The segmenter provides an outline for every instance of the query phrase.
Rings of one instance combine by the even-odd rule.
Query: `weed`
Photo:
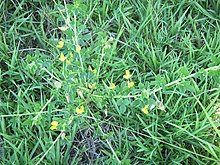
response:
[[[113,1],[65,0],[61,2],[54,0],[50,2],[43,1],[4,1],[0,3],[0,28],[0,114],[1,132],[0,158],[3,164],[170,164],[214,164],[219,163],[220,157],[219,138],[220,134],[218,121],[219,109],[220,58],[219,53],[220,48],[218,39],[220,35],[219,18],[219,3],[213,0],[207,1],[193,1],[183,0],[179,1],[161,0]]]

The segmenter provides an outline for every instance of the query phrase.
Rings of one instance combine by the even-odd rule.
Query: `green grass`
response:
[[[54,1],[39,0],[27,2],[11,0],[0,2],[0,140],[0,164],[157,164],[220,164],[220,123],[219,119],[220,105],[220,16],[220,4],[215,0],[204,1],[200,0],[130,0],[124,1],[118,0],[102,1],[96,0]],[[50,130],[52,121],[58,121],[57,129]],[[131,76],[127,81],[124,77],[126,70],[130,71]],[[57,48],[57,43],[63,39],[65,45],[61,48]],[[84,112],[77,114],[77,108],[84,107]],[[61,53],[66,57],[64,61],[59,60]],[[148,115],[141,110],[147,105]],[[68,26],[67,30],[63,31],[58,28]],[[134,82],[134,86],[129,87],[128,82]],[[114,90],[110,88],[112,83],[116,86]],[[77,51],[78,44],[82,49]]]

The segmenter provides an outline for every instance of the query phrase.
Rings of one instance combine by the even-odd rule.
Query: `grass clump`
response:
[[[160,0],[132,1],[65,1],[61,2],[53,1],[49,2],[45,1],[21,2],[13,1],[1,2],[0,9],[3,13],[0,17],[0,51],[1,55],[0,68],[1,146],[1,160],[3,164],[170,164],[214,164],[219,163],[219,96],[220,71],[219,40],[220,35],[218,1],[164,1]]]

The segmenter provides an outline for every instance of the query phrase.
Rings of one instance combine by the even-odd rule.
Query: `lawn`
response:
[[[74,0],[2,0],[0,4],[0,147],[0,162],[5,165],[20,164],[40,165],[45,164],[51,165],[82,164],[119,164],[123,165],[148,164],[220,164],[220,2],[215,0]]]

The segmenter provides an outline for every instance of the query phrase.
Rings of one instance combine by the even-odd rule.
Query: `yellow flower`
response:
[[[62,30],[60,31],[65,31],[70,27],[66,26],[62,26],[64,27],[58,27],[58,29]]]
[[[57,121],[53,121],[51,124],[50,130],[54,130],[57,129],[58,123]]]
[[[59,41],[56,47],[60,49],[64,46],[64,41],[62,40],[60,41]]]
[[[76,45],[76,52],[79,53],[81,49],[81,46],[80,45]]]
[[[91,89],[95,88],[95,84],[96,86],[95,82],[94,84],[90,84],[87,86]]]
[[[66,64],[68,65],[72,63],[68,60],[66,60]]]
[[[84,106],[83,105],[79,107],[81,108],[77,107],[76,109],[76,113],[79,114],[83,113],[84,111]]]
[[[96,69],[92,69],[91,65],[90,67],[89,65],[89,70],[95,74],[97,73],[97,70]]]
[[[144,112],[147,116],[148,112],[149,114],[148,109],[149,105],[147,103],[147,106],[146,104],[144,108],[142,108],[143,114]]]
[[[63,62],[64,62],[66,58],[62,52],[59,59],[59,60]]]
[[[129,70],[126,70],[125,73],[125,75],[123,75],[123,78],[128,79],[132,76],[133,75],[131,75]]]
[[[131,82],[128,81],[127,83],[129,88],[134,86],[134,82],[131,81]]]
[[[114,90],[115,88],[116,87],[114,83],[111,83],[109,87],[107,88]]]
[[[98,70],[95,69],[91,70],[94,74],[98,72],[96,71]]]

